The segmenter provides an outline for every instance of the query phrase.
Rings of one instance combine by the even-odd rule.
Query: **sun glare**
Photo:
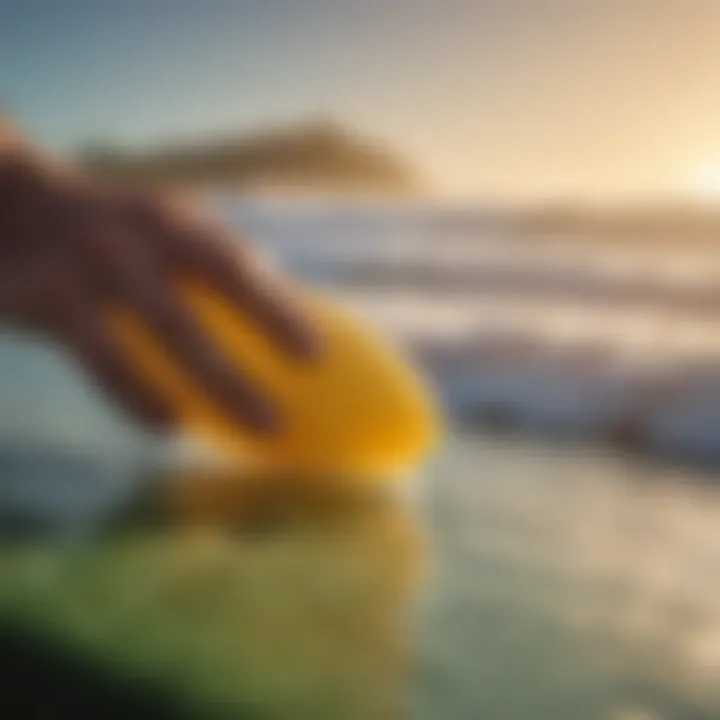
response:
[[[698,168],[689,178],[688,187],[689,194],[694,198],[701,201],[706,202],[720,203],[720,162],[712,164],[705,165]]]

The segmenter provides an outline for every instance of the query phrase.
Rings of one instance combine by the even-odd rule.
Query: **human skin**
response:
[[[297,362],[312,362],[319,350],[312,324],[289,299],[288,283],[261,265],[250,248],[200,210],[176,201],[104,186],[26,141],[14,127],[0,118],[0,324],[19,326],[48,336],[69,350],[95,379],[101,388],[136,420],[153,430],[169,431],[177,419],[172,406],[135,369],[106,326],[107,307],[116,304],[139,312],[161,342],[231,418],[260,433],[275,433],[283,424],[273,405],[239,368],[231,366],[191,315],[175,288],[172,279],[183,272],[201,278],[237,307],[255,318],[259,327],[275,341],[279,352],[289,353]]]

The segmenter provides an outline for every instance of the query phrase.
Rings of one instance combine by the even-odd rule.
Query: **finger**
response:
[[[269,433],[277,430],[278,418],[264,395],[239,368],[232,365],[221,350],[193,316],[182,299],[172,286],[170,279],[158,274],[137,273],[126,277],[127,287],[127,301],[138,311],[170,355],[175,356],[187,371],[232,418],[260,432]]]
[[[265,398],[241,372],[231,364],[193,316],[176,290],[150,244],[143,242],[136,236],[125,234],[120,228],[96,227],[92,238],[84,243],[87,250],[84,260],[87,269],[95,268],[95,289],[119,302],[128,305],[140,315],[170,355],[176,357],[190,375],[234,420],[259,431],[267,433],[276,429],[277,419]]]
[[[310,359],[316,357],[319,349],[319,336],[310,319],[302,311],[300,293],[294,293],[291,284],[275,276],[247,251],[242,251],[221,240],[201,237],[184,249],[187,264],[199,275],[207,279],[211,286],[223,295],[239,310],[250,315],[280,348],[299,358]]]
[[[57,330],[61,339],[92,376],[102,391],[117,401],[133,418],[153,431],[167,431],[176,423],[177,417],[169,402],[161,397],[149,382],[132,365],[106,327],[100,314],[90,309],[78,307]]]
[[[319,336],[310,319],[301,310],[299,297],[294,296],[291,285],[272,273],[267,263],[263,263],[259,254],[250,251],[235,238],[205,217],[189,203],[179,206],[166,203],[146,204],[139,207],[137,216],[157,243],[165,261],[170,268],[192,273],[206,279],[240,311],[251,315],[262,329],[283,349],[297,357],[313,358],[319,349]]]

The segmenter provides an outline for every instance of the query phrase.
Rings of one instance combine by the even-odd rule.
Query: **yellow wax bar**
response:
[[[185,432],[228,451],[240,461],[256,469],[351,477],[390,478],[412,470],[425,459],[436,439],[439,425],[432,396],[421,377],[391,344],[354,315],[327,298],[310,291],[301,291],[301,302],[314,317],[321,335],[322,353],[315,361],[297,361],[279,350],[250,317],[241,314],[218,295],[196,282],[185,282],[179,286],[200,323],[228,356],[268,397],[280,413],[280,431],[266,438],[230,420],[155,339],[141,318],[122,310],[110,317],[120,340],[140,368],[177,408]]]

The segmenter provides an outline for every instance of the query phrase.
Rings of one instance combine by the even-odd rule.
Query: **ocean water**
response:
[[[707,720],[720,717],[720,475],[608,449],[589,431],[570,443],[472,431],[458,424],[450,427],[445,448],[423,476],[409,481],[410,494],[380,506],[349,511],[332,506],[319,517],[302,504],[301,521],[288,522],[264,511],[258,521],[238,498],[224,508],[245,518],[232,535],[185,534],[152,527],[82,543],[33,542],[3,547],[0,560],[0,618],[30,624],[125,675],[158,683],[211,718],[210,708],[229,712],[250,706],[257,717],[286,719],[529,720]],[[568,254],[568,239],[556,239],[555,251],[507,250],[513,227],[506,217],[397,207],[283,205],[221,202],[226,217],[256,236],[264,249],[295,272],[330,289],[410,347],[444,349],[478,331],[527,323],[564,342],[588,338],[622,344],[641,327],[671,322],[643,300],[629,324],[616,325],[617,309],[597,303],[568,325],[568,307],[556,298],[543,304],[503,290],[489,299],[481,291],[452,294],[417,280],[389,283],[352,273],[373,258],[374,267],[503,267],[542,262],[571,274],[591,265],[616,282],[646,283],[646,264],[636,251],[603,253],[603,263],[587,261],[594,248]],[[6,334],[0,343],[0,503],[64,529],[95,524],[144,493],[153,455],[146,439],[122,422],[64,355]],[[712,261],[690,256],[680,266],[671,256],[649,280],[682,287],[696,285],[698,268],[714,283]],[[440,363],[430,368],[448,400],[451,417],[467,394],[456,366]],[[660,361],[690,351],[651,336],[641,350]],[[594,413],[598,402],[581,393],[573,401],[573,423]],[[524,379],[523,397],[536,396],[547,375]],[[702,333],[698,357],[712,357],[714,339]],[[713,426],[714,406],[704,413],[703,427]]]
[[[416,692],[418,717],[549,719],[720,718],[720,606],[718,590],[720,500],[715,477],[670,468],[588,446],[571,447],[458,433],[450,438],[445,456],[434,475],[434,497],[429,519],[438,571],[421,625]]]
[[[244,512],[242,500],[229,513],[238,517],[232,533],[191,533],[143,524],[139,529],[70,544],[30,541],[0,549],[0,619],[62,641],[72,654],[90,657],[119,678],[131,677],[162,689],[201,717],[249,717],[290,719],[369,720],[386,717],[435,720],[490,718],[520,720],[707,720],[720,717],[720,548],[717,541],[720,500],[712,477],[669,468],[585,446],[570,447],[457,432],[410,497],[371,507],[306,507],[300,519]],[[78,470],[66,457],[44,467],[46,483]]]

